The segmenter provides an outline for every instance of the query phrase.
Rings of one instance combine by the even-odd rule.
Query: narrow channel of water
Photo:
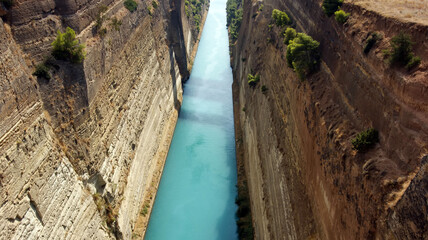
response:
[[[236,195],[236,167],[233,118],[232,85],[232,73],[229,62],[228,39],[226,25],[226,0],[212,0],[190,78],[184,86],[184,92],[183,103],[165,166],[145,238],[147,240],[206,240],[215,239],[222,240],[237,239],[235,216],[236,206],[234,202]]]

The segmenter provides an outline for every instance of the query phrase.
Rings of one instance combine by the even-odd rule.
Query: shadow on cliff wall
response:
[[[170,14],[170,18],[167,25],[168,27],[168,39],[170,48],[172,48],[174,52],[175,59],[178,65],[180,73],[184,83],[188,79],[190,74],[187,68],[187,61],[186,48],[183,33],[183,28],[182,24],[179,9],[180,11],[181,0],[175,0],[170,2],[171,11]],[[171,52],[170,55],[171,57]]]
[[[79,174],[83,173],[85,168],[83,159],[89,159],[89,155],[88,148],[89,142],[82,140],[85,138],[75,130],[89,118],[87,86],[83,66],[83,64],[73,64],[63,61],[55,60],[50,63],[52,76],[50,80],[38,77],[37,81],[40,87],[40,96],[45,109],[49,115],[50,122],[55,131],[65,152],[70,159],[75,169]]]
[[[170,72],[172,84],[172,88],[174,100],[174,106],[177,111],[180,109],[181,104],[178,100],[177,93],[177,88],[176,84],[177,78],[176,80],[175,65],[174,56],[174,52],[172,48],[169,49],[170,65]]]

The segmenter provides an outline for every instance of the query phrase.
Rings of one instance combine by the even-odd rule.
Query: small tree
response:
[[[361,152],[366,150],[373,146],[375,143],[379,142],[379,136],[378,131],[372,128],[371,128],[361,132],[352,140],[352,144],[354,148],[355,149]]]
[[[248,74],[247,78],[249,86],[251,87],[255,87],[260,80],[260,77],[257,73],[255,76],[251,74]]]
[[[407,70],[410,70],[417,66],[421,63],[421,58],[417,56],[412,56],[412,57],[408,63],[406,65]]]
[[[332,16],[338,9],[343,3],[343,0],[324,0],[322,4],[322,8],[324,12],[327,16]]]
[[[80,44],[76,37],[75,31],[68,26],[64,34],[59,29],[57,33],[57,37],[52,43],[53,49],[52,54],[56,59],[63,60],[67,60],[73,63],[81,63],[85,57],[84,45]]]
[[[134,12],[137,8],[138,4],[133,0],[125,0],[124,5],[130,12]]]
[[[298,33],[296,38],[290,41],[287,47],[286,57],[288,65],[294,69],[298,75],[301,80],[307,75],[314,71],[318,67],[320,58],[319,47],[319,43],[311,37],[303,33]]]
[[[288,45],[290,41],[294,39],[295,37],[296,39],[297,34],[296,30],[293,28],[289,27],[285,30],[284,35],[284,44]]]
[[[280,27],[286,26],[286,25],[290,23],[290,19],[286,13],[281,11],[277,9],[274,9],[272,12],[272,17],[275,21],[275,24]]]
[[[402,32],[395,36],[391,39],[391,43],[390,58],[389,57],[390,64],[398,63],[404,65],[406,65],[411,59],[413,55],[412,51],[412,47],[413,43],[411,41],[410,36]]]
[[[346,11],[340,10],[339,10],[335,12],[335,17],[336,21],[342,24],[344,24],[347,20],[349,18],[350,14],[345,12]]]

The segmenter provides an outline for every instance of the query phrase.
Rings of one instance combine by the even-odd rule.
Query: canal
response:
[[[232,71],[230,67],[229,58],[228,38],[226,26],[226,0],[211,0],[210,7],[191,74],[190,78],[184,85],[183,103],[161,180],[145,237],[146,240],[204,240],[217,239],[225,240],[238,238],[236,231],[235,212],[237,208],[235,204],[236,190],[236,168],[232,92],[231,88],[232,80]]]

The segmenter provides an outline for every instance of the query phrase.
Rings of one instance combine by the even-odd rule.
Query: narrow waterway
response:
[[[190,78],[184,86],[184,92],[183,103],[168,155],[152,213],[145,237],[146,240],[204,240],[217,239],[222,240],[237,239],[235,216],[236,206],[234,201],[236,196],[236,167],[234,138],[232,92],[231,88],[232,80],[232,73],[229,62],[228,39],[226,25],[226,0],[211,0],[210,8],[204,28]]]

